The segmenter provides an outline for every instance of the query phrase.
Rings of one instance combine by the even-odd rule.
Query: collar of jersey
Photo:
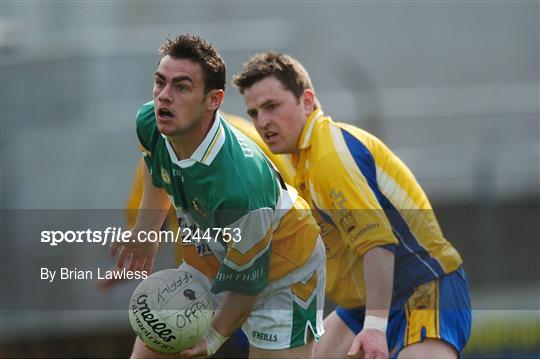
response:
[[[168,152],[172,162],[182,168],[187,168],[198,162],[209,166],[219,152],[225,141],[225,135],[223,127],[221,123],[222,117],[220,113],[216,112],[215,120],[210,130],[201,143],[193,153],[190,158],[182,160],[178,160],[174,151],[166,136],[162,134],[165,141]]]
[[[311,114],[307,120],[300,137],[299,145],[298,149],[305,149],[311,146],[311,139],[313,128],[318,119],[323,116],[323,112],[319,109],[315,109]]]

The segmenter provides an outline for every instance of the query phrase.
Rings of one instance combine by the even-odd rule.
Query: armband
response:
[[[203,338],[205,341],[207,345],[207,356],[211,356],[215,354],[218,350],[225,342],[225,341],[229,338],[222,335],[216,330],[211,326],[210,327],[208,331]]]
[[[386,333],[387,326],[388,322],[388,319],[370,315],[368,315],[367,317],[366,315],[364,322],[363,329],[373,329],[378,330],[384,333]]]

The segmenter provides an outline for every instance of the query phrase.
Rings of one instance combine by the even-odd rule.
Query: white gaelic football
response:
[[[203,337],[210,325],[213,313],[211,306],[210,295],[205,286],[188,271],[177,269],[166,269],[153,274],[139,284],[135,290],[130,300],[129,315],[131,325],[137,336],[141,338],[147,346],[156,351],[167,353],[174,353],[193,346]]]

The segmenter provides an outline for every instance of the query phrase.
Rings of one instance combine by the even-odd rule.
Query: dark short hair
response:
[[[233,82],[239,89],[242,94],[246,88],[250,87],[255,83],[267,77],[273,76],[279,80],[286,89],[292,92],[297,99],[300,99],[305,89],[309,89],[313,90],[312,82],[306,70],[297,60],[286,54],[271,51],[267,52],[255,54],[245,65],[241,73],[234,76]]]
[[[160,46],[159,51],[162,57],[169,56],[176,59],[188,59],[202,66],[206,93],[213,89],[225,89],[226,83],[226,65],[217,48],[200,37],[192,34],[184,34],[174,37],[168,36],[163,44]]]

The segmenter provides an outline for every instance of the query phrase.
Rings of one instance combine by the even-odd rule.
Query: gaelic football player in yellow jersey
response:
[[[323,113],[312,86],[308,73],[298,61],[287,55],[270,52],[255,55],[246,63],[242,72],[234,78],[234,82],[244,96],[247,112],[261,136],[272,152],[292,154],[291,159],[296,171],[293,183],[309,204],[321,228],[327,252],[327,294],[339,307],[325,319],[326,333],[316,346],[315,356],[321,358],[361,357],[366,358],[456,358],[462,350],[470,334],[471,314],[467,282],[458,253],[444,237],[426,195],[407,166],[376,137],[356,127],[335,122]]]

